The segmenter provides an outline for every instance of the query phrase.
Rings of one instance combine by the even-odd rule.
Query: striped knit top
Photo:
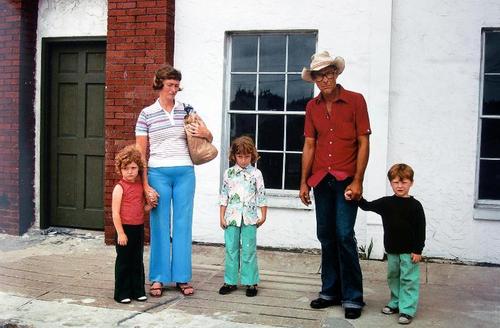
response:
[[[149,141],[150,155],[148,163],[149,167],[193,166],[193,164],[189,155],[183,121],[186,112],[182,103],[175,101],[174,107],[170,113],[164,110],[157,99],[155,103],[143,109],[140,114],[137,121],[135,131],[136,136],[145,136],[149,137]]]

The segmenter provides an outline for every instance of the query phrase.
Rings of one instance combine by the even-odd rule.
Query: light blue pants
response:
[[[257,259],[256,236],[257,225],[245,225],[242,223],[241,227],[232,226],[228,226],[225,230],[224,236],[225,240],[225,268],[224,283],[231,285],[238,285],[238,277],[240,274],[240,281],[242,285],[251,285],[258,284],[259,280],[259,276]],[[240,250],[240,244],[241,246],[241,253]]]
[[[181,282],[190,282],[192,277],[192,221],[195,185],[195,175],[193,166],[180,166],[176,167],[148,168],[148,183],[159,193],[158,206],[151,211],[150,218],[150,257],[149,280],[162,283]]]
[[[390,291],[391,291],[391,298],[388,304],[389,307],[394,308],[399,308],[399,312],[413,317],[416,313],[419,297],[420,271],[418,263],[412,263],[410,254],[387,254],[388,262],[388,268],[387,279]]]

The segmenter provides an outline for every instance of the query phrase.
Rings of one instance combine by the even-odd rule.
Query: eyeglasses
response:
[[[335,69],[334,71],[330,71],[322,73],[318,72],[314,72],[313,76],[312,76],[315,82],[319,82],[323,81],[325,77],[329,79],[333,79],[337,71]]]

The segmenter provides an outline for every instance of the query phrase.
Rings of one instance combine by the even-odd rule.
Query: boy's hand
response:
[[[125,233],[122,233],[118,234],[118,239],[117,241],[120,246],[123,246],[127,245],[128,241],[128,239]]]
[[[222,217],[220,219],[220,226],[222,229],[226,229],[227,228],[227,224],[226,220]]]
[[[256,223],[257,227],[257,228],[264,224],[266,220],[266,218],[259,218]]]
[[[421,261],[422,259],[422,255],[420,254],[411,253],[411,258],[413,263],[417,263]]]
[[[345,200],[350,201],[352,200],[352,191],[350,190],[346,190],[344,194]]]

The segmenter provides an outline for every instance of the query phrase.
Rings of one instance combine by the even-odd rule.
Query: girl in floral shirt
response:
[[[220,198],[220,227],[224,229],[225,247],[225,266],[224,285],[220,288],[219,293],[225,295],[237,289],[239,275],[240,283],[247,286],[246,296],[252,297],[257,295],[257,285],[259,281],[259,276],[257,260],[256,229],[266,221],[267,205],[264,183],[261,171],[250,164],[256,162],[259,157],[252,139],[243,135],[232,142],[229,157],[230,161],[236,164],[225,171]],[[260,208],[260,219],[256,208]]]

